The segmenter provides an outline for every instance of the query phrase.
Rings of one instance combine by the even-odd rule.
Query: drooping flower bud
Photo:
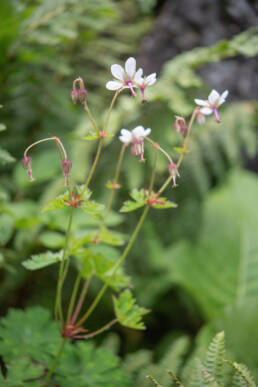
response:
[[[32,158],[27,156],[24,156],[23,160],[22,158],[22,164],[25,169],[25,171],[26,169],[30,178],[30,181],[34,181],[35,180],[32,175]]]
[[[203,125],[205,122],[205,115],[199,111],[196,115],[196,119],[199,125]]]
[[[188,128],[186,124],[185,119],[182,117],[176,116],[176,119],[174,125],[174,130],[181,133],[184,137],[186,136],[188,132]]]
[[[75,104],[79,102],[81,103],[85,102],[88,96],[87,90],[85,88],[84,82],[82,78],[80,76],[79,78],[75,79],[73,83],[73,88],[70,96],[72,100]],[[77,82],[79,85],[79,90],[77,87]]]
[[[178,186],[178,184],[176,182],[176,178],[180,176],[178,171],[177,164],[173,163],[170,163],[168,167],[168,170],[172,177],[173,181],[172,189],[173,188]]]
[[[65,186],[69,185],[68,184],[68,179],[69,173],[72,167],[72,161],[68,159],[64,159],[63,161],[62,159],[62,168],[65,179]]]
[[[73,103],[76,104],[79,100],[79,92],[75,89],[73,89],[70,95],[71,98]]]

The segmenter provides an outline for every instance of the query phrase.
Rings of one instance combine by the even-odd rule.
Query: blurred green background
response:
[[[257,5],[255,1],[196,1],[195,10],[189,13],[190,1],[124,0],[0,0],[0,101],[1,105],[0,134],[0,313],[5,316],[9,308],[22,308],[38,305],[53,309],[57,272],[55,267],[28,273],[20,264],[32,254],[62,247],[66,222],[66,212],[40,214],[42,206],[63,191],[63,178],[56,149],[49,143],[31,151],[35,181],[32,185],[20,163],[25,148],[34,141],[52,135],[60,136],[73,163],[72,176],[75,182],[82,183],[88,172],[96,150],[96,143],[81,140],[92,128],[82,107],[71,103],[70,96],[73,80],[79,76],[83,77],[88,93],[88,104],[100,126],[113,94],[105,88],[105,83],[111,79],[110,64],[123,62],[130,56],[136,57],[138,66],[143,66],[145,73],[158,72],[158,82],[147,91],[148,104],[141,105],[140,95],[135,100],[124,90],[112,114],[109,129],[115,136],[112,141],[107,139],[91,188],[96,200],[105,203],[109,193],[104,184],[113,177],[120,146],[116,133],[122,128],[133,129],[137,124],[152,128],[152,138],[163,146],[174,158],[178,157],[173,148],[180,143],[180,136],[172,130],[175,115],[189,116],[194,106],[193,98],[205,98],[212,88],[222,91],[229,88],[229,98],[221,109],[222,122],[219,126],[211,116],[204,126],[194,125],[189,146],[190,152],[185,158],[180,171],[179,188],[175,190],[167,189],[167,198],[178,203],[178,208],[159,212],[151,211],[141,233],[125,265],[134,286],[134,293],[139,303],[152,311],[145,317],[147,331],[139,332],[120,327],[96,340],[123,357],[123,368],[130,373],[133,386],[152,385],[144,376],[150,373],[166,386],[171,386],[164,371],[170,367],[187,382],[194,353],[201,357],[215,333],[225,329],[228,358],[245,363],[258,381],[258,315],[257,308],[258,286],[258,209],[256,202],[258,194],[257,163],[257,56],[258,50]],[[152,151],[146,146],[146,164],[141,164],[128,152],[123,163],[121,177],[122,188],[117,196],[115,210],[119,209],[133,187],[140,188],[147,186],[153,159]],[[109,224],[123,234],[130,234],[139,215],[138,211],[125,216],[112,213]],[[89,324],[94,327],[113,315],[109,294]],[[77,215],[72,232],[79,234],[93,226],[88,217]],[[157,188],[167,176],[166,161],[159,157]],[[66,298],[70,294],[75,273],[72,269],[66,289]],[[98,288],[97,284],[91,288],[91,298]]]

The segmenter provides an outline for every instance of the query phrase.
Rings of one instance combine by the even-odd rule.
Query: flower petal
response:
[[[141,69],[140,67],[136,72],[133,79],[135,83],[141,84],[143,79],[142,77],[143,71],[142,67]]]
[[[227,91],[229,90],[225,90],[222,94],[219,99],[219,105],[223,104],[225,101],[227,97],[229,92]]]
[[[213,89],[209,95],[208,98],[208,102],[209,100],[210,104],[215,105],[218,103],[220,97],[219,93],[215,90]]]
[[[144,133],[145,137],[149,135],[151,133],[151,129],[149,128],[147,128]]]
[[[106,88],[110,90],[118,90],[118,89],[123,87],[123,84],[121,82],[117,81],[110,81],[106,83]]]
[[[202,106],[209,107],[209,102],[205,100],[198,99],[194,99],[195,103],[198,105]]]
[[[149,75],[146,77],[145,83],[149,86],[153,85],[156,81],[156,73],[153,73]]]
[[[124,70],[121,65],[115,64],[114,63],[111,67],[111,72],[114,77],[122,81],[124,80]]]
[[[205,107],[203,108],[202,109],[201,107],[200,112],[205,115],[209,115],[212,114],[213,110],[211,108]]]
[[[125,63],[125,70],[129,77],[132,78],[136,70],[136,62],[135,58],[131,57],[127,59]]]
[[[132,139],[132,134],[129,130],[125,129],[122,129],[121,132],[121,136],[119,136],[119,140],[124,143],[130,143]]]
[[[133,137],[134,135],[137,139],[141,139],[139,138],[144,137],[144,131],[145,133],[144,127],[140,125],[140,126],[135,127],[132,131]]]

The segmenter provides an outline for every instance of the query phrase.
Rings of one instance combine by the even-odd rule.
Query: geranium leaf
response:
[[[142,321],[142,317],[149,312],[148,310],[135,304],[135,299],[134,299],[130,290],[126,288],[126,290],[122,292],[118,298],[113,298],[116,317],[117,317],[121,325],[131,328],[141,330],[145,329],[145,325]]]
[[[26,269],[31,270],[35,270],[43,268],[61,261],[62,257],[62,250],[58,251],[60,252],[55,253],[48,251],[44,253],[35,255],[32,255],[30,259],[27,260],[22,262],[22,264]]]

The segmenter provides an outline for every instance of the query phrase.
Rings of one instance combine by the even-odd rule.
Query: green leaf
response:
[[[207,352],[206,359],[204,364],[205,370],[209,376],[212,380],[217,382],[219,386],[223,386],[224,384],[224,363],[225,349],[224,336],[224,332],[222,331],[215,336],[210,345]]]
[[[5,378],[0,371],[0,381],[3,386],[8,387],[33,386],[31,387],[41,386],[41,383],[33,380],[42,377],[44,370],[45,366],[38,364],[34,364],[26,357],[16,359],[12,360],[8,365],[8,370],[6,378]]]
[[[99,241],[100,241],[107,244],[115,246],[120,246],[124,244],[124,240],[122,238],[120,233],[112,231],[109,231],[106,227],[102,227],[102,228],[99,234]]]
[[[190,151],[185,147],[173,147],[173,151],[174,149],[177,153],[181,154],[185,154],[184,155]]]
[[[58,251],[60,252],[55,253],[48,251],[44,253],[33,255],[32,255],[30,259],[23,261],[22,264],[26,269],[31,270],[35,270],[43,268],[59,262],[62,260],[62,250]]]
[[[158,202],[152,204],[151,207],[157,209],[162,209],[173,208],[177,208],[177,204],[166,199],[167,198],[159,197],[158,200]]]
[[[172,380],[175,385],[180,387],[184,387],[183,385],[177,377],[172,371],[168,371],[169,375],[171,376]]]
[[[98,203],[94,201],[87,200],[83,202],[81,202],[80,207],[94,219],[100,220],[103,218],[102,214],[105,207],[103,204]]]
[[[256,387],[256,385],[248,369],[245,365],[234,362],[227,360],[225,361],[234,369],[235,373],[232,384],[232,386],[237,387]]]
[[[133,190],[130,194],[130,196],[135,200],[133,201],[125,201],[121,209],[120,208],[120,212],[130,212],[138,209],[146,204],[148,198],[144,189],[139,190],[135,189],[133,189]]]
[[[55,322],[50,320],[50,312],[40,307],[33,307],[25,310],[11,309],[9,310],[8,315],[0,320],[1,355],[4,357],[4,361],[8,363],[14,359],[22,358],[25,356],[29,356],[33,361],[43,363],[50,362],[55,355],[61,342],[61,339]]]
[[[63,194],[52,200],[44,206],[41,212],[44,213],[57,210],[60,209],[64,208],[68,205],[65,202],[66,199],[67,201],[69,197],[69,193],[68,191]]]
[[[181,242],[175,245],[169,250],[164,251],[159,262],[160,268],[163,260],[165,270],[170,272],[171,281],[181,286],[189,292],[199,304],[206,318],[216,317],[220,311],[240,300],[249,300],[251,296],[258,297],[258,283],[256,279],[258,275],[258,241],[256,233],[258,226],[258,209],[256,205],[258,190],[258,183],[256,175],[242,170],[233,171],[228,177],[227,184],[213,191],[207,198],[204,204],[202,226],[199,235],[198,242]]]
[[[127,327],[141,330],[145,329],[145,325],[142,321],[142,316],[150,312],[148,310],[139,306],[135,304],[135,299],[134,299],[130,290],[126,289],[125,291],[120,294],[118,298],[113,298],[116,317],[117,317],[120,324]]]
[[[12,163],[16,160],[9,152],[2,148],[0,148],[0,164],[5,165],[11,163]]]
[[[132,385],[126,373],[121,368],[119,365],[119,358],[103,348],[95,348],[92,343],[79,342],[78,344],[72,345],[68,343],[65,349],[64,353],[59,362],[56,369],[56,374],[54,378],[58,385],[65,387],[69,387],[73,386],[80,387],[129,387]]]
[[[122,209],[121,207],[120,212],[122,212],[122,213],[134,211],[141,207],[143,207],[145,205],[145,201],[141,203],[132,201],[125,201],[123,204]]]
[[[41,233],[39,238],[42,245],[48,248],[52,248],[54,249],[62,247],[64,243],[64,235],[60,233],[53,231],[48,231]]]
[[[99,137],[98,133],[96,132],[97,133],[93,133],[86,136],[81,139],[88,141],[93,141],[98,139]]]
[[[134,189],[133,190],[130,194],[131,197],[137,202],[141,203],[145,201],[146,197],[146,191],[143,189],[140,190]]]
[[[76,255],[82,264],[80,271],[83,277],[87,278],[91,275],[94,274],[104,282],[105,282],[111,287],[117,290],[123,287],[126,287],[130,285],[130,278],[122,273],[122,269],[118,270],[114,276],[113,274],[113,270],[115,263],[111,256],[108,257],[103,255],[102,253],[95,252],[91,250],[86,250],[81,253]]]
[[[157,387],[164,387],[159,383],[158,382],[153,376],[149,375],[145,376]]]

